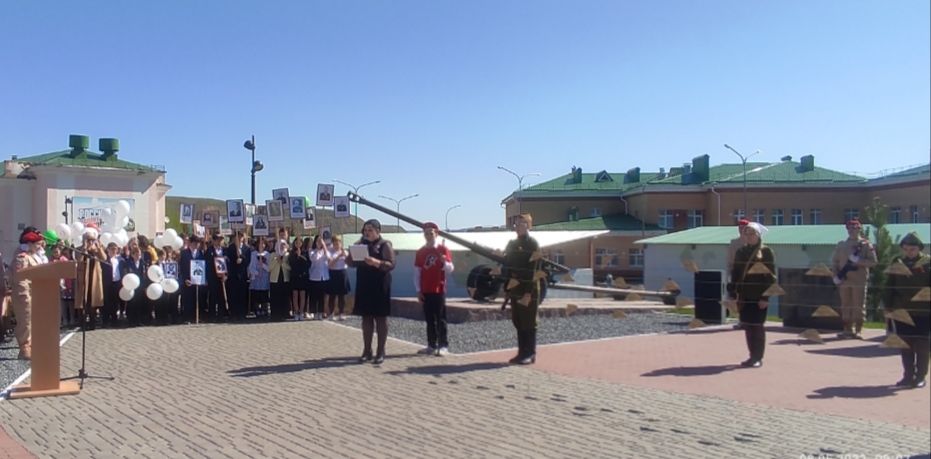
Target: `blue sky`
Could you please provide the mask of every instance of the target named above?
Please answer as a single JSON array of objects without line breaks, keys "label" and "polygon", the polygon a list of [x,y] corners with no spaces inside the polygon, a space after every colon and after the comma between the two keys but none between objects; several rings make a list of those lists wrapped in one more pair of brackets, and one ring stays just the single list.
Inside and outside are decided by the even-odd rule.
[{"label": "blue sky", "polygon": [[517,186],[515,178],[495,168],[500,165],[521,173],[540,172],[530,183],[568,173],[574,164],[586,171],[669,168],[708,153],[713,164],[738,160],[721,145],[726,142],[746,153],[761,149],[760,161],[814,153],[817,165],[860,174],[928,162],[931,151],[931,13],[928,0],[864,1],[445,1],[301,1],[17,2],[4,4],[0,31],[0,156],[35,154],[67,148],[67,134],[120,138],[123,159],[166,166],[173,195],[249,199],[249,155],[241,143],[253,134],[266,169],[258,175],[258,199],[270,198],[272,188],[290,187],[292,194],[312,194],[316,184],[337,179],[356,184],[381,179],[362,193],[367,197],[421,195],[404,203],[401,210],[419,219],[441,221],[450,205],[463,205],[449,214],[450,227],[502,224],[505,214],[498,203]]}]

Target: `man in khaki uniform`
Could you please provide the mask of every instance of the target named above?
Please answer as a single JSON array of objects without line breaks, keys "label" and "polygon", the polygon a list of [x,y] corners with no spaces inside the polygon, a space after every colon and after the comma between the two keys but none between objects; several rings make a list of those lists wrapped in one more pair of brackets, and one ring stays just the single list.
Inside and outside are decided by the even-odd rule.
[{"label": "man in khaki uniform", "polygon": [[31,281],[19,279],[17,275],[18,271],[30,267],[43,264],[38,254],[39,248],[39,242],[43,240],[43,236],[33,229],[27,228],[20,237],[20,244],[25,245],[24,250],[19,251],[14,259],[12,278],[13,282],[13,290],[12,301],[16,320],[15,335],[20,348],[18,359],[31,360]]},{"label": "man in khaki uniform", "polygon": [[869,276],[869,268],[876,264],[876,258],[875,249],[869,241],[861,236],[861,224],[858,219],[851,219],[846,224],[848,238],[838,243],[833,252],[832,263],[835,274],[834,281],[838,288],[841,306],[841,317],[843,324],[843,332],[837,335],[843,339],[851,338],[861,339],[860,335],[865,317],[865,307],[866,289]]}]

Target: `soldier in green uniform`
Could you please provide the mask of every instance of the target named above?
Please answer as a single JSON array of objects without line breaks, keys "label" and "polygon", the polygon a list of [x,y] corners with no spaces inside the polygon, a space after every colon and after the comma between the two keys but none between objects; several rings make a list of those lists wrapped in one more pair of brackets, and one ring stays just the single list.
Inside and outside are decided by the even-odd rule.
[{"label": "soldier in green uniform", "polygon": [[535,273],[540,271],[542,256],[538,242],[529,233],[532,223],[532,215],[524,213],[520,215],[515,222],[516,239],[510,241],[505,250],[505,265],[502,272],[506,280],[505,289],[507,300],[511,305],[511,318],[517,332],[518,342],[518,354],[508,361],[513,364],[527,365],[535,362],[537,316],[540,292],[539,281],[535,279]]},{"label": "soldier in green uniform", "polygon": [[909,349],[901,349],[903,370],[903,378],[896,385],[900,387],[923,388],[926,384],[925,378],[929,369],[929,350],[931,342],[931,303],[927,300],[914,301],[916,294],[931,284],[931,256],[922,253],[924,245],[915,233],[910,233],[901,240],[902,255],[893,260],[893,263],[901,262],[907,267],[911,275],[889,273],[884,300],[885,308],[889,310],[902,309],[907,310],[915,326],[899,321],[894,322],[896,333],[909,345]]},{"label": "soldier in green uniform", "polygon": [[743,228],[746,244],[736,251],[732,265],[731,276],[733,288],[729,286],[729,294],[738,301],[740,321],[745,332],[746,343],[749,351],[749,359],[740,364],[744,367],[757,368],[761,366],[765,348],[765,325],[769,300],[765,293],[775,281],[774,252],[762,243],[762,237],[767,230],[763,225],[752,221]]}]

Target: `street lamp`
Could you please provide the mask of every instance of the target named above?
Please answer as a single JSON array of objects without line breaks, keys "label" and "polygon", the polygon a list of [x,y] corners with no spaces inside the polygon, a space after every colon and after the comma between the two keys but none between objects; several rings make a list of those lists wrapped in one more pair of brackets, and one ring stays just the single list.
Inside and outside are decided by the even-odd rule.
[{"label": "street lamp", "polygon": [[[65,209],[62,213],[62,215],[65,219],[65,223],[69,225],[69,216],[73,211],[73,197],[65,196],[64,202],[65,204]],[[69,212],[69,204],[71,207],[71,212]]]},{"label": "street lamp", "polygon": [[[419,196],[419,194],[413,194],[400,199],[394,199],[394,198],[382,195],[379,195],[380,198],[386,199],[395,202],[396,204],[397,213],[400,214],[400,204],[404,201]],[[398,216],[397,221],[397,225],[400,231],[400,220]]]},{"label": "street lamp", "polygon": [[[358,186],[355,186],[349,183],[342,181],[333,179],[333,181],[347,186],[353,189],[353,192],[357,195],[359,194],[359,190],[366,186],[380,183],[380,180],[371,181]],[[355,232],[358,232],[358,202],[354,202],[354,217]]]},{"label": "street lamp", "polygon": [[451,210],[461,207],[462,207],[460,203],[450,207],[446,210],[444,219],[445,225],[445,229],[448,233],[449,229],[448,220],[448,216]]},{"label": "street lamp", "polygon": [[517,178],[519,187],[517,196],[518,212],[519,216],[522,212],[521,204],[522,184],[523,180],[527,177],[534,176],[539,176],[542,174],[536,172],[523,175],[519,175],[513,171],[502,166],[497,166],[497,168],[511,174],[516,178]]},{"label": "street lamp", "polygon": [[[724,147],[730,150],[736,154],[741,160],[743,165],[743,180],[744,214],[744,218],[748,218],[749,214],[747,191],[747,173],[746,164],[748,159],[760,153],[760,150],[757,150],[752,154],[745,156],[727,144],[724,144]],[[720,214],[720,208],[719,211]]]},{"label": "street lamp", "polygon": [[245,140],[243,147],[251,151],[252,156],[251,167],[250,169],[251,173],[251,204],[254,206],[256,202],[255,191],[255,173],[264,169],[264,165],[255,159],[255,139],[253,134],[250,140]]}]

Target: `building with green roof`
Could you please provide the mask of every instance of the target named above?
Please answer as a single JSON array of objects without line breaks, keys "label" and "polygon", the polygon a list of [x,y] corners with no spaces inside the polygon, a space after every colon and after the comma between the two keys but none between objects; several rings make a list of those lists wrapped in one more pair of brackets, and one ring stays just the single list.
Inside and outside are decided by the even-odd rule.
[{"label": "building with green roof", "polygon": [[89,151],[89,137],[81,135],[70,135],[68,149],[39,154],[13,155],[3,162],[3,169],[0,175],[0,210],[7,218],[0,220],[0,250],[9,255],[17,245],[20,233],[26,226],[34,226],[42,230],[52,228],[59,224],[77,221],[98,223],[103,209],[111,207],[120,200],[127,200],[131,207],[129,228],[140,234],[151,236],[164,230],[165,196],[170,187],[165,181],[165,167],[134,163],[121,158],[119,140],[114,138],[100,138],[98,144],[100,152]]}]

